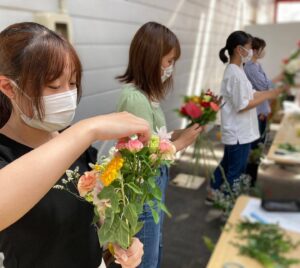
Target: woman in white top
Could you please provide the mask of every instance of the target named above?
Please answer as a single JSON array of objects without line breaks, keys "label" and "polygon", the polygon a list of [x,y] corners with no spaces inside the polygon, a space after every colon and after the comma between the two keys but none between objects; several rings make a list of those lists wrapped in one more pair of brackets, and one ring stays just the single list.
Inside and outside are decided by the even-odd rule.
[{"label": "woman in white top", "polygon": [[226,42],[226,46],[220,50],[219,57],[223,63],[228,63],[228,58],[225,54],[226,50],[229,55],[229,63],[226,67],[221,86],[221,93],[224,105],[221,111],[221,122],[222,142],[224,145],[224,155],[220,164],[216,169],[214,173],[214,177],[210,184],[213,190],[219,190],[224,181],[222,169],[224,170],[224,174],[231,188],[236,181],[238,181],[241,175],[245,170],[248,156],[250,151],[251,143],[259,138],[259,133],[257,116],[255,107],[266,100],[276,98],[284,89],[276,89],[269,91],[258,92],[253,89],[251,84],[246,75],[243,69],[243,64],[252,59],[253,52],[251,47],[252,39],[250,35],[242,31],[236,31],[230,34]]}]

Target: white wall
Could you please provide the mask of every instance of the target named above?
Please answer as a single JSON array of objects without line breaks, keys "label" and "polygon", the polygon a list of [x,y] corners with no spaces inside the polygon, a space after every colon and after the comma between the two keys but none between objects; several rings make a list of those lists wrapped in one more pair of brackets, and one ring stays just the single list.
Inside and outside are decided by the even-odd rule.
[{"label": "white wall", "polygon": [[267,44],[266,51],[266,55],[261,61],[262,64],[268,76],[271,78],[275,76],[281,72],[282,60],[285,58],[289,57],[292,52],[297,49],[297,44],[300,38],[300,23],[286,23],[282,24],[275,24],[257,25],[247,26],[245,30],[255,36],[263,38]]},{"label": "white wall", "polygon": [[[187,93],[191,94],[207,88],[218,91],[222,77],[224,67],[218,59],[218,51],[225,45],[225,41],[229,33],[244,26],[251,21],[251,7],[247,4],[248,0],[113,0],[68,0],[66,5],[73,22],[74,44],[83,63],[84,71],[83,82],[84,94],[77,113],[76,120],[99,114],[113,112],[120,92],[120,86],[114,77],[124,71],[127,63],[129,45],[134,34],[141,25],[148,21],[156,21],[164,24],[171,28],[179,38],[182,49],[182,56],[176,67],[175,82],[175,89],[162,105],[166,114],[169,129],[179,128],[181,122],[173,111],[181,103],[181,96]],[[0,30],[12,23],[19,21],[32,20],[35,11],[50,11],[54,12],[59,10],[58,0],[0,0]]]}]

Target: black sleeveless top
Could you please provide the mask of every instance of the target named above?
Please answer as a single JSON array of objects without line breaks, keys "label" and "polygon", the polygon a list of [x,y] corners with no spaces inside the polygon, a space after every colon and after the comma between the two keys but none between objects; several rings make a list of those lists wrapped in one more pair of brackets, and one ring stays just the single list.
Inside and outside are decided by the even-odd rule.
[{"label": "black sleeveless top", "polygon": [[[63,190],[51,189],[34,207],[15,223],[0,232],[0,250],[4,255],[4,268],[94,268],[99,267],[101,262],[102,250],[99,244],[97,234],[96,227],[92,225],[93,213],[93,209],[92,205],[80,200],[71,194]],[[1,168],[23,155],[31,151],[32,149],[5,136],[0,133],[0,168]],[[73,169],[78,166],[80,173],[89,170],[88,163],[96,161],[97,150],[91,147],[78,158],[70,168]],[[22,202],[22,196],[19,200],[15,200],[15,202]],[[31,163],[37,165],[40,163]],[[76,192],[75,188],[71,190]]]}]

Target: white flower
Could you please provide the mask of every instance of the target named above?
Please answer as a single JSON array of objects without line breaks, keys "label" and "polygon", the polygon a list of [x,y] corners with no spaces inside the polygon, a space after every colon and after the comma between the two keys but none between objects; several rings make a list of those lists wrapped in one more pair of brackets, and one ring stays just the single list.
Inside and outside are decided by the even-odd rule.
[{"label": "white flower", "polygon": [[161,128],[156,128],[156,133],[162,141],[164,139],[170,140],[172,136],[172,132],[169,132],[168,134],[166,126],[162,126]]},{"label": "white flower", "polygon": [[300,71],[300,59],[294,59],[290,61],[285,65],[285,71],[290,74],[295,74],[295,73]]}]

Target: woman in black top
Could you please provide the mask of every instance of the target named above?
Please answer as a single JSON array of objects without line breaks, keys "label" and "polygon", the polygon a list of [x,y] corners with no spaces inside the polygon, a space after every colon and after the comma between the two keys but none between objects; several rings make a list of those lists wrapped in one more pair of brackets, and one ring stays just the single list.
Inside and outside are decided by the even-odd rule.
[{"label": "woman in black top", "polygon": [[[85,268],[97,268],[101,262],[101,249],[99,244],[95,226],[92,225],[93,208],[90,204],[81,201],[69,193],[51,188],[54,184],[59,183],[66,169],[74,169],[77,165],[82,173],[88,169],[88,163],[96,161],[96,151],[89,145],[98,140],[116,139],[137,133],[148,139],[150,134],[147,122],[128,113],[118,113],[95,117],[78,122],[61,133],[57,132],[71,124],[81,92],[81,64],[73,47],[64,39],[48,29],[36,23],[19,23],[8,27],[0,33],[0,192],[0,252],[4,253],[4,267],[9,268],[22,267]],[[140,262],[143,252],[142,244],[135,238],[132,245],[126,252],[115,245],[115,258],[125,268],[136,267]]]}]

